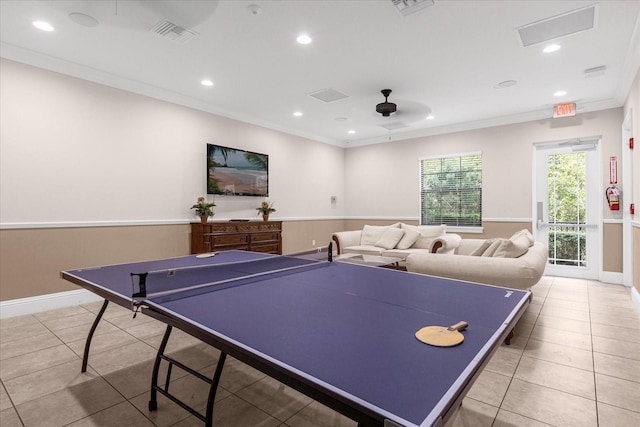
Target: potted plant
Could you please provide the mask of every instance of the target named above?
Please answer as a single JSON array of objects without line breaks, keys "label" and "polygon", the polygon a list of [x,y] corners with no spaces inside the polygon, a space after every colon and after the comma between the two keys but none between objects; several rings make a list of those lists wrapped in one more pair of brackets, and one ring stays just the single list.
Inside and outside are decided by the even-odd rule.
[{"label": "potted plant", "polygon": [[201,196],[197,198],[197,203],[192,206],[191,209],[195,209],[195,213],[200,217],[201,223],[205,224],[210,216],[213,216],[214,214],[212,207],[217,206],[212,202],[210,203],[206,201],[204,197]]},{"label": "potted plant", "polygon": [[273,203],[268,203],[270,202],[266,200],[262,202],[260,207],[256,208],[257,212],[258,210],[258,215],[262,214],[263,220],[264,221],[268,221],[269,217],[269,213],[277,211],[273,207]]}]

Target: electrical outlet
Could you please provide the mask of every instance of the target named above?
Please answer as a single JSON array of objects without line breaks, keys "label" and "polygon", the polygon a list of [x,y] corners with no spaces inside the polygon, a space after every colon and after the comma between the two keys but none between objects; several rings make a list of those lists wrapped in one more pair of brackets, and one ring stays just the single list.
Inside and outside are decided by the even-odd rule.
[{"label": "electrical outlet", "polygon": [[312,246],[315,246],[316,244],[316,242],[314,238],[312,241]]}]

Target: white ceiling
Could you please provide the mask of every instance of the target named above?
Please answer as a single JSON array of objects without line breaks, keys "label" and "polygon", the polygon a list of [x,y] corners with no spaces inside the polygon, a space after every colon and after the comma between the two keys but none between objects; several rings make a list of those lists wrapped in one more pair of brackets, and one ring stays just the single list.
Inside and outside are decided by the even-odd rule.
[{"label": "white ceiling", "polygon": [[[137,1],[133,0],[53,1],[0,0],[0,53],[3,57],[343,147],[375,143],[465,129],[551,117],[553,104],[576,101],[578,113],[622,106],[640,63],[640,0],[614,1],[468,1],[436,0],[435,4],[407,17],[398,13],[391,0],[239,1]],[[597,3],[596,28],[553,40],[563,47],[553,54],[541,53],[545,43],[524,47],[516,31],[519,27]],[[186,43],[177,43],[150,30],[165,18],[198,34]],[[375,105],[384,100],[380,89],[393,89],[389,101],[398,104],[398,112],[386,119],[375,112]],[[326,104],[308,94],[331,87],[350,97]],[[100,23],[94,27],[83,26],[69,19],[73,11],[90,15]],[[46,20],[56,28],[54,32],[43,32],[30,25],[35,19]],[[605,65],[605,75],[587,78],[583,70]],[[295,37],[304,31],[314,39],[310,45],[298,45]],[[495,84],[507,80],[517,80],[516,86],[496,90]],[[400,122],[408,127],[390,131],[381,126]],[[199,82],[205,78],[213,80],[214,87],[203,87]],[[259,5],[261,14],[251,14],[248,5]],[[567,96],[553,97],[556,90],[566,90]],[[303,112],[303,117],[293,117],[293,111]],[[433,120],[424,119],[431,112]]]}]

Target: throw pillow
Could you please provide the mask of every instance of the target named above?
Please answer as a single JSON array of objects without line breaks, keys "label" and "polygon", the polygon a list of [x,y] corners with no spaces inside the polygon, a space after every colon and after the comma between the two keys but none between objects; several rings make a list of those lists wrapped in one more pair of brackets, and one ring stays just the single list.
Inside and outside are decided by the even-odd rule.
[{"label": "throw pillow", "polygon": [[404,250],[409,249],[417,240],[420,236],[419,232],[408,228],[403,228],[401,231],[405,233],[397,244],[395,248]]},{"label": "throw pillow", "polygon": [[469,254],[469,256],[482,256],[484,253],[495,240],[496,239],[487,239],[483,241],[481,245]]},{"label": "throw pillow", "polygon": [[420,235],[412,247],[422,249],[431,249],[432,244],[435,238],[445,234],[446,230],[446,225],[434,226],[415,226],[404,224],[402,226],[403,229],[408,229],[416,231],[420,233]]},{"label": "throw pillow", "polygon": [[361,245],[374,245],[382,236],[382,234],[390,227],[384,226],[378,226],[364,225],[361,237]]},{"label": "throw pillow", "polygon": [[391,227],[386,229],[379,240],[375,242],[374,246],[379,247],[386,249],[392,249],[396,246],[403,236],[405,232],[399,228],[393,228]]},{"label": "throw pillow", "polygon": [[481,257],[493,257],[498,248],[502,245],[504,241],[507,241],[507,239],[501,238],[497,238],[493,239],[490,239],[491,241],[489,245],[486,250],[482,253]]},{"label": "throw pillow", "polygon": [[494,257],[511,258],[517,258],[521,256],[527,252],[529,248],[529,242],[525,235],[524,237],[514,241],[507,239],[501,240],[500,244],[495,250],[492,256]]},{"label": "throw pillow", "polygon": [[532,246],[534,242],[534,239],[532,235],[526,228],[515,233],[508,239],[514,242],[521,241],[520,244],[528,244],[528,246]]}]

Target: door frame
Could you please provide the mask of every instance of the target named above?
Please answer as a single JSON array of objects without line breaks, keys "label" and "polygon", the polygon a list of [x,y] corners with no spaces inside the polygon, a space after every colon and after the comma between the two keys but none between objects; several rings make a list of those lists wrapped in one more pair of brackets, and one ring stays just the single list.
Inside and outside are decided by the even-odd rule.
[{"label": "door frame", "polygon": [[[591,246],[595,246],[590,263],[593,263],[593,268],[589,267],[588,279],[597,280],[601,280],[602,274],[602,251],[603,233],[602,214],[603,204],[602,198],[598,195],[603,194],[602,173],[602,138],[599,136],[584,137],[534,143],[532,150],[532,169],[533,173],[532,188],[532,229],[535,241],[541,236],[537,226],[538,216],[537,206],[538,198],[538,154],[540,150],[551,149],[569,148],[573,145],[579,145],[582,143],[595,142],[595,179],[591,185],[594,199],[587,207],[596,211],[592,218],[598,229],[594,234],[596,241],[594,245],[592,241]],[[585,271],[570,267],[552,267],[547,263],[545,267],[545,275],[554,275],[562,277],[577,277],[582,278]],[[552,271],[559,269],[563,270],[561,276],[558,271]],[[594,175],[588,173],[586,178],[589,180],[589,176]]]},{"label": "door frame", "polygon": [[633,235],[632,222],[633,218],[629,209],[630,203],[633,203],[633,160],[632,151],[629,147],[629,138],[633,137],[633,112],[630,108],[625,116],[621,126],[622,146],[622,179],[621,183],[624,191],[622,195],[621,203],[623,234],[622,250],[623,254],[623,285],[629,287],[633,287]]}]

